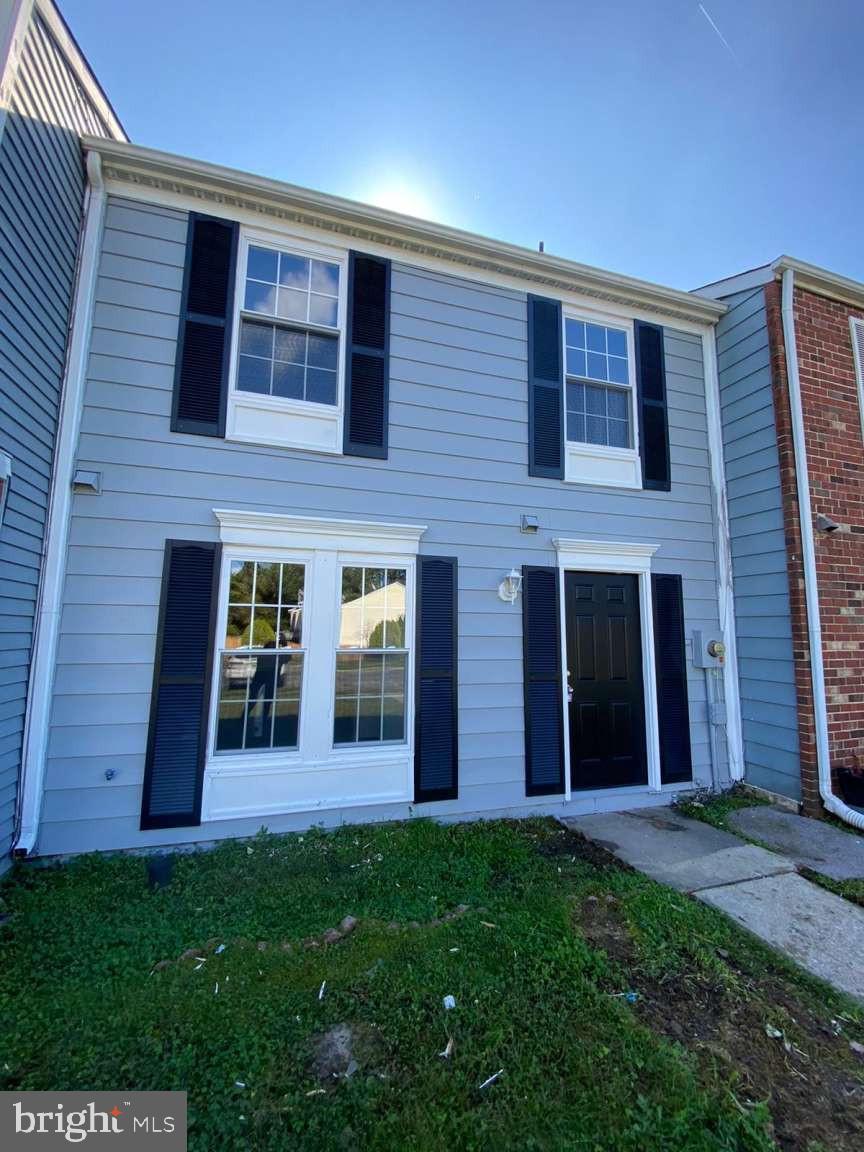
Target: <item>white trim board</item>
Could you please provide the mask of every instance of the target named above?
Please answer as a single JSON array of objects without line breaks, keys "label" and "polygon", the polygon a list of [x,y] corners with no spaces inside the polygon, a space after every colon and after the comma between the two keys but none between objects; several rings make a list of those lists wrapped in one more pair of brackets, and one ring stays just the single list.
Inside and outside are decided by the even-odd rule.
[{"label": "white trim board", "polygon": [[[646,754],[648,763],[648,792],[655,793],[661,790],[660,757],[651,578],[651,559],[660,546],[655,544],[557,538],[552,540],[557,554],[560,582],[559,594],[561,602],[561,647],[562,669],[567,669],[567,647],[564,578],[567,571],[635,574],[638,578],[639,588]],[[561,677],[564,714],[565,781],[565,801],[571,801],[569,717],[567,678],[566,674]]]},{"label": "white trim board", "polygon": [[220,539],[226,544],[248,547],[297,548],[304,550],[337,548],[358,553],[390,555],[397,554],[416,556],[419,551],[419,540],[427,529],[427,525],[322,518],[233,509],[213,509],[220,528]]}]

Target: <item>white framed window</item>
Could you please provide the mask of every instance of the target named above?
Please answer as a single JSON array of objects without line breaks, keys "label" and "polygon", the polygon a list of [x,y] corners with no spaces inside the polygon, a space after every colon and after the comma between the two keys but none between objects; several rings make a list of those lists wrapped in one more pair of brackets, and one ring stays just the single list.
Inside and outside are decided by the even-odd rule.
[{"label": "white framed window", "polygon": [[566,448],[565,453],[565,480],[622,487],[641,487],[639,462],[634,355],[632,327],[622,326],[621,322],[565,313],[564,326]]},{"label": "white framed window", "polygon": [[342,404],[345,351],[344,345],[347,280],[347,252],[244,228],[240,237],[235,301],[234,334],[226,436],[231,439],[332,452],[341,451]]},{"label": "white framed window", "polygon": [[223,549],[203,811],[205,819],[408,800],[412,794],[415,567],[422,526],[377,524],[218,510]]},{"label": "white framed window", "polygon": [[338,646],[336,652],[335,679],[334,745],[404,742],[406,733],[406,680],[409,646],[407,627],[407,569],[346,565],[341,568]]}]

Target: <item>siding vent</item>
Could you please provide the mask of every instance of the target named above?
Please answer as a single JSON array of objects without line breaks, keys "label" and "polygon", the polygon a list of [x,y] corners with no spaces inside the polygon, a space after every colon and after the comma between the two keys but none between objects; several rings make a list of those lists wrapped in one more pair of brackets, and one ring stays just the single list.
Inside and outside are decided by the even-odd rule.
[{"label": "siding vent", "polygon": [[235,223],[191,213],[189,220],[175,375],[171,430],[180,432],[218,437],[224,437],[231,330],[230,318],[235,275],[238,227]]},{"label": "siding vent", "polygon": [[351,252],[349,259],[347,358],[344,441],[344,454],[386,459],[388,451],[390,264],[388,260]]}]

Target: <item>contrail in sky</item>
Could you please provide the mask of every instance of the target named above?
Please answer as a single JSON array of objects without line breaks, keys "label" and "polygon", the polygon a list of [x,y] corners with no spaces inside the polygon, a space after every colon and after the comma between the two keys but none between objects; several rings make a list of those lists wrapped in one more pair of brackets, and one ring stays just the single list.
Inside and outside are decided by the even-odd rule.
[{"label": "contrail in sky", "polygon": [[737,57],[734,51],[702,3],[697,5],[704,16],[717,36],[733,58],[737,62]]}]

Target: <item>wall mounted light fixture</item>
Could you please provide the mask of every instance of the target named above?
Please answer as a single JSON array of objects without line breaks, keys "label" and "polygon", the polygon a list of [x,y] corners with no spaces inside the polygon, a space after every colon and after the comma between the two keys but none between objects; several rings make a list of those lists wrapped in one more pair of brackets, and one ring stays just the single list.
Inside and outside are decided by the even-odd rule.
[{"label": "wall mounted light fixture", "polygon": [[515,603],[520,593],[522,582],[522,575],[513,567],[510,571],[499,584],[498,591],[499,598],[503,601],[511,604]]}]

